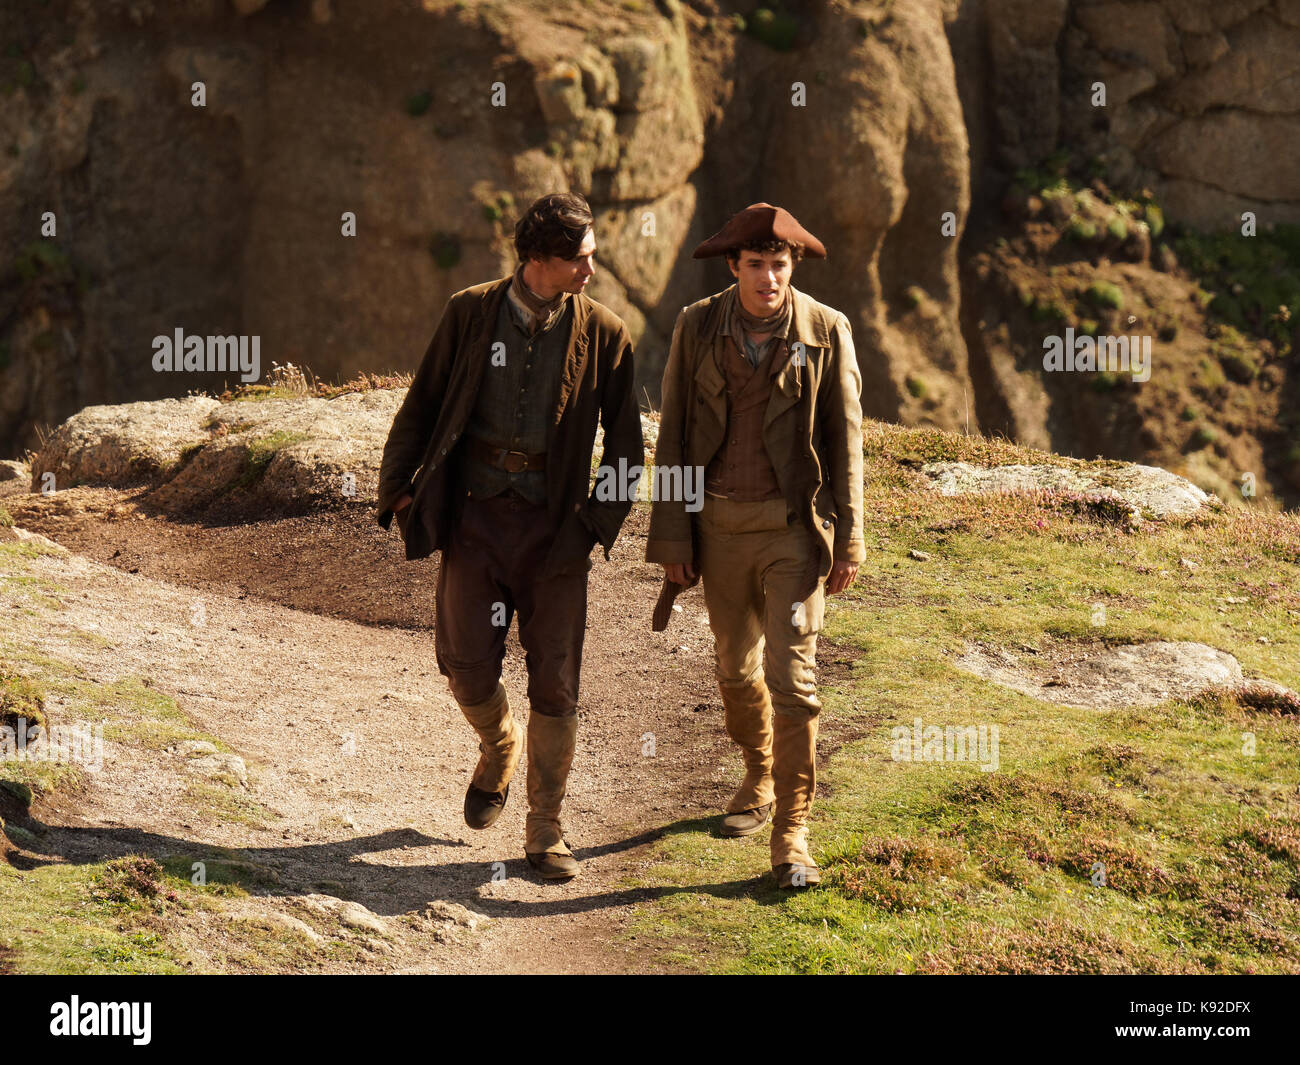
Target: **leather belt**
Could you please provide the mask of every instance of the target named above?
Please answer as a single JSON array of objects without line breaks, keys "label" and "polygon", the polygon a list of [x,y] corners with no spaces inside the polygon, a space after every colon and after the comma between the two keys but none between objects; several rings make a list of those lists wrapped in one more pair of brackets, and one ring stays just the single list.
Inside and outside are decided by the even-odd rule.
[{"label": "leather belt", "polygon": [[527,470],[545,470],[546,452],[528,454],[521,451],[505,449],[488,444],[479,438],[471,436],[468,441],[471,455],[491,466],[515,473]]}]

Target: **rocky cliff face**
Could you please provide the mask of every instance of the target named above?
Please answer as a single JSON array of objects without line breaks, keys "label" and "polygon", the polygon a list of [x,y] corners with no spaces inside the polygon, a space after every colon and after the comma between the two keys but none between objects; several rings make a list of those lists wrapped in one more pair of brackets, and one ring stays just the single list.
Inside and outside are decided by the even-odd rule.
[{"label": "rocky cliff face", "polygon": [[[736,210],[761,198],[789,206],[829,246],[829,260],[800,265],[794,283],[850,315],[864,377],[863,409],[875,417],[974,429],[1006,406],[982,363],[972,378],[960,316],[961,235],[993,225],[1005,178],[1064,140],[1111,157],[1111,178],[1150,182],[1187,221],[1206,226],[1249,206],[1280,220],[1300,217],[1293,86],[1300,0],[1088,3],[1083,0],[817,0],[773,12],[722,0],[529,3],[428,0],[199,0],[167,5],[141,0],[55,0],[0,15],[0,345],[0,452],[34,445],[36,430],[88,404],[159,398],[234,383],[234,375],[155,372],[152,338],[174,334],[260,336],[261,367],[306,363],[321,377],[415,367],[450,293],[514,268],[510,239],[518,212],[538,195],[566,187],[584,193],[597,213],[598,274],[590,293],[625,317],[637,342],[640,383],[653,403],[673,323],[681,306],[732,281],[722,260],[695,262],[689,252]],[[1107,83],[1107,108],[1091,106],[1088,86]]]},{"label": "rocky cliff face", "polygon": [[[1006,173],[1036,164],[1064,142],[1087,156],[1106,157],[1112,183],[1132,188],[1149,187],[1172,219],[1207,231],[1237,227],[1244,210],[1276,222],[1300,224],[1300,0],[965,0],[951,33],[959,65],[962,98],[972,127],[972,154],[977,174],[988,168]],[[1098,82],[1106,87],[1104,104],[1094,94]]]},{"label": "rocky cliff face", "polygon": [[[260,335],[262,361],[305,363],[325,377],[365,368],[414,366],[450,293],[513,268],[509,239],[518,209],[545,192],[568,187],[586,194],[597,214],[598,274],[590,293],[625,317],[637,341],[643,388],[654,400],[673,322],[682,305],[731,283],[724,262],[690,260],[690,250],[736,210],[760,198],[788,204],[830,246],[830,260],[801,267],[795,283],[849,313],[861,350],[868,412],[889,417],[918,413],[903,385],[906,370],[922,363],[959,395],[967,370],[957,321],[956,240],[934,223],[947,210],[958,232],[967,208],[966,142],[940,3],[812,6],[796,20],[744,35],[722,7],[663,4],[212,3],[172,9],[146,3],[48,5],[45,28],[4,24],[33,75],[12,93],[6,128],[20,150],[5,159],[0,184],[5,246],[37,260],[3,307],[11,360],[3,404],[5,449],[28,441],[33,427],[91,403],[173,395],[219,383],[211,377],[155,373],[151,338],[174,333]],[[58,235],[34,248],[45,209],[56,212]],[[191,106],[192,85],[206,84],[207,106]],[[929,418],[953,423],[953,406],[943,402]],[[347,211],[356,213],[356,237],[340,234]]]}]

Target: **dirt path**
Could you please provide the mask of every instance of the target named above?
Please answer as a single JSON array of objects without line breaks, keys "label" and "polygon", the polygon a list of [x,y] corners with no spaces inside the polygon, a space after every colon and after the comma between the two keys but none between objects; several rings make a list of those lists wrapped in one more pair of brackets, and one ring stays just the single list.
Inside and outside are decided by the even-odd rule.
[{"label": "dirt path", "polygon": [[[579,743],[565,808],[566,834],[583,864],[583,875],[564,885],[535,880],[521,854],[526,799],[522,772],[500,821],[485,833],[467,829],[460,814],[464,788],[476,757],[475,742],[434,662],[430,622],[437,562],[406,563],[398,539],[375,526],[368,510],[229,526],[182,525],[138,512],[129,493],[82,487],[48,499],[7,493],[4,501],[19,525],[58,541],[73,553],[37,561],[32,572],[63,587],[65,609],[14,621],[15,635],[100,682],[136,675],[174,697],[197,728],[219,738],[249,763],[247,797],[269,810],[268,818],[201,819],[182,799],[192,779],[178,753],[108,744],[103,768],[71,813],[62,807],[45,819],[57,826],[42,848],[69,862],[122,853],[181,854],[199,861],[214,847],[234,848],[274,880],[247,904],[300,914],[303,898],[322,894],[356,901],[378,916],[388,934],[370,959],[336,967],[347,971],[532,972],[643,972],[670,970],[647,945],[619,937],[635,906],[657,894],[624,886],[648,864],[647,849],[666,827],[720,811],[741,771],[721,726],[721,708],[712,679],[712,645],[699,588],[687,593],[668,633],[650,632],[649,615],[662,570],[644,563],[645,513],[634,511],[609,563],[598,557],[593,571],[581,693]],[[496,919],[467,935],[447,937],[411,918],[442,899]],[[518,717],[526,719],[524,660],[512,627],[504,678]],[[827,644],[818,656],[835,675],[847,666]],[[646,732],[654,734],[654,757],[642,754]],[[828,750],[847,739],[830,731],[824,739]]]}]

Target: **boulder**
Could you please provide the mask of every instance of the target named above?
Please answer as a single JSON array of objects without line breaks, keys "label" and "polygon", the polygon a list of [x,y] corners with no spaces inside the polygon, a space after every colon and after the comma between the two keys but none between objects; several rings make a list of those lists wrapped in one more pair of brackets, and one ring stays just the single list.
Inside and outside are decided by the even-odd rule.
[{"label": "boulder", "polygon": [[1213,688],[1240,688],[1244,682],[1241,668],[1235,656],[1201,643],[1156,641],[1104,649],[1079,659],[1058,659],[1043,665],[1030,656],[1020,657],[1004,649],[990,649],[972,643],[954,663],[958,668],[1046,702],[1070,706],[1105,708],[1153,706],[1172,698],[1191,698]]},{"label": "boulder", "polygon": [[1013,465],[982,467],[963,462],[937,462],[924,465],[921,470],[931,481],[931,487],[945,495],[1042,492],[1083,493],[1120,502],[1142,515],[1157,519],[1192,517],[1213,506],[1217,499],[1185,479],[1161,468],[1137,464],[1110,464],[1097,466]]}]

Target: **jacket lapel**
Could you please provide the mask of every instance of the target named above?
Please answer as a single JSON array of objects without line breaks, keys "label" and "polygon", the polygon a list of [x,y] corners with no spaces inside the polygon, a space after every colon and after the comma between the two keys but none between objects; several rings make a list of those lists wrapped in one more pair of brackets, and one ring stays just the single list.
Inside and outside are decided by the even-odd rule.
[{"label": "jacket lapel", "polygon": [[821,320],[812,314],[811,299],[790,285],[791,295],[794,302],[791,325],[785,349],[782,353],[783,363],[777,371],[763,425],[764,430],[780,415],[798,403],[808,376],[809,355],[812,348],[830,348],[830,338]]},{"label": "jacket lapel", "polygon": [[806,368],[802,363],[807,360],[794,360],[793,355],[794,348],[792,340],[782,353],[784,357],[784,363],[775,377],[763,423],[764,429],[781,414],[797,403],[800,397]]},{"label": "jacket lapel", "polygon": [[588,357],[588,339],[585,329],[589,308],[582,294],[574,294],[572,301],[572,309],[570,331],[553,424],[558,424],[567,408],[578,381],[582,378]]},{"label": "jacket lapel", "polygon": [[[791,295],[794,302],[790,329],[784,349],[779,352],[783,364],[768,368],[775,376],[763,424],[764,431],[775,418],[798,403],[806,381],[810,348],[830,348],[830,336],[820,316],[814,315],[810,298],[791,285]],[[701,322],[699,340],[713,357],[700,357],[694,376],[702,396],[722,423],[726,420],[725,380],[716,363],[717,344],[733,340],[719,336],[723,299],[715,299]],[[773,350],[772,358],[779,354]]]},{"label": "jacket lapel", "polygon": [[[496,321],[511,278],[506,276],[483,292],[467,330],[468,338],[463,350],[463,355],[468,357],[469,362],[467,375],[472,385],[467,395],[471,409],[481,383],[484,369],[490,357],[491,329]],[[462,352],[458,350],[457,355],[461,356]]]},{"label": "jacket lapel", "polygon": [[726,380],[718,364],[719,338],[717,334],[710,334],[703,337],[704,349],[699,359],[694,377],[697,389],[697,395],[704,400],[704,404],[712,411],[719,424],[725,425],[727,418]]}]

